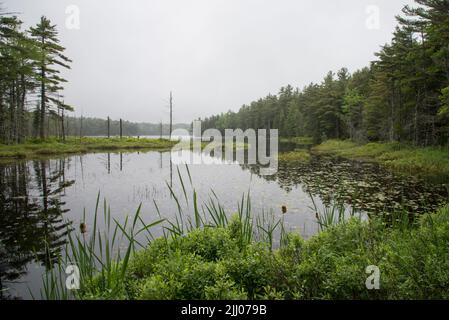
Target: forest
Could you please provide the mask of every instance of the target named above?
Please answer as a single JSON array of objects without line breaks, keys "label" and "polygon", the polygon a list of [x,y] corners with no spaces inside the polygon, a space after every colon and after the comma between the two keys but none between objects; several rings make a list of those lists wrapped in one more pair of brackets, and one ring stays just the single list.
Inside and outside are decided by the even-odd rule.
[{"label": "forest", "polygon": [[[108,119],[104,119],[91,117],[77,117],[69,116],[65,118],[65,134],[69,136],[108,136]],[[168,136],[170,131],[170,125],[165,123],[157,123],[135,122],[124,120],[122,120],[122,134],[125,136],[154,136],[158,137],[162,134],[164,136]],[[49,121],[50,124],[48,128],[49,134],[53,136],[59,136],[62,134],[58,118],[53,117]],[[120,120],[115,120],[109,119],[109,134],[112,136],[120,136]],[[173,130],[182,129],[188,130],[192,129],[190,124],[175,123],[172,127]]]},{"label": "forest", "polygon": [[[27,30],[22,30],[22,21],[15,16],[5,13],[1,14],[0,8],[0,136],[0,143],[7,144],[24,143],[28,137],[45,139],[51,136],[63,139],[67,136],[106,136],[108,132],[108,119],[69,116],[68,113],[74,111],[74,107],[65,103],[63,93],[65,80],[61,75],[61,69],[70,69],[70,59],[63,54],[66,49],[59,44],[57,28],[44,16],[37,25]],[[123,120],[123,135],[129,136],[150,135],[169,135],[170,128],[168,124],[150,123],[137,123]],[[109,134],[116,137],[120,132],[120,120],[110,120],[109,127]],[[190,124],[174,124],[173,129],[190,129]]]},{"label": "forest", "polygon": [[419,146],[448,145],[449,141],[449,1],[439,0],[416,0],[417,7],[405,6],[401,15],[397,16],[398,23],[391,42],[384,45],[376,54],[376,60],[366,67],[351,74],[347,68],[341,68],[337,73],[329,72],[321,83],[312,83],[301,89],[289,85],[282,87],[277,95],[269,95],[242,107],[238,112],[229,112],[209,117],[203,120],[203,129],[214,128],[220,129],[231,128],[277,128],[281,137],[310,136],[318,143],[327,139],[351,139],[362,142],[375,141],[395,141],[404,142]]}]

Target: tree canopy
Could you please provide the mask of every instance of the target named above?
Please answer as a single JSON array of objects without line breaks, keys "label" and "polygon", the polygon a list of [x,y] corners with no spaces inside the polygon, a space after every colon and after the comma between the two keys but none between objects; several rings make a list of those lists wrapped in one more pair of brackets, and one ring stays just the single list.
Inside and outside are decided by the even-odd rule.
[{"label": "tree canopy", "polygon": [[22,30],[22,21],[16,16],[0,12],[0,143],[19,143],[24,141],[25,137],[33,135],[44,139],[48,134],[50,122],[50,118],[59,122],[61,127],[57,134],[64,134],[64,129],[63,125],[64,111],[74,109],[63,102],[62,92],[64,88],[62,84],[67,81],[60,76],[61,69],[69,68],[70,59],[63,55],[65,49],[59,44],[58,33],[55,26],[46,17],[42,17],[38,24],[26,31]]},{"label": "tree canopy", "polygon": [[446,144],[449,139],[449,0],[416,0],[417,7],[405,6],[401,15],[397,16],[398,25],[394,33],[391,43],[384,45],[376,55],[377,59],[369,66],[350,74],[346,68],[340,69],[337,73],[329,72],[320,84],[313,83],[300,90],[289,85],[280,89],[278,95],[270,95],[244,106],[237,112],[231,111],[204,119],[203,124],[204,129],[246,128],[277,128],[282,137],[303,136],[312,136],[317,142],[329,138],[349,138],[362,141],[402,141],[420,145]]}]

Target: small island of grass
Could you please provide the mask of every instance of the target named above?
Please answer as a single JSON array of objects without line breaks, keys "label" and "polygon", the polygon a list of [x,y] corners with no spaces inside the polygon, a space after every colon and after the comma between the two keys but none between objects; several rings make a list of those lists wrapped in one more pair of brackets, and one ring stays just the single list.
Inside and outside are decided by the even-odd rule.
[{"label": "small island of grass", "polygon": [[398,171],[414,173],[415,174],[420,173],[430,175],[449,175],[449,150],[444,147],[418,147],[397,142],[385,143],[378,142],[374,143],[360,144],[347,140],[329,140],[313,148],[313,152],[338,155],[350,159],[359,159],[376,161],[383,165]]},{"label": "small island of grass", "polygon": [[64,140],[54,138],[50,138],[43,140],[31,139],[22,144],[10,145],[0,144],[0,159],[16,159],[33,158],[41,156],[72,154],[81,154],[90,152],[109,151],[132,150],[167,150],[173,147],[179,141],[172,141],[164,139],[136,138],[114,138],[84,137],[82,138],[69,137]]}]

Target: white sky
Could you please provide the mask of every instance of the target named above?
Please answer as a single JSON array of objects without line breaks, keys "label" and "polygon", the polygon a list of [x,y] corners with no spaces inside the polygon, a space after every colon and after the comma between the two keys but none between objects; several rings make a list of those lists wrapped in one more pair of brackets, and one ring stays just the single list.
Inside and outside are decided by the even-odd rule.
[{"label": "white sky", "polygon": [[[394,18],[405,4],[411,4],[411,0],[125,0],[0,0],[7,11],[19,12],[27,27],[36,23],[43,14],[59,26],[61,43],[67,48],[66,54],[73,59],[72,70],[64,73],[69,82],[64,93],[66,102],[77,107],[76,115],[119,118],[134,121],[151,122],[168,121],[168,100],[170,89],[174,95],[174,122],[189,122],[195,118],[238,109],[245,104],[271,93],[275,94],[281,86],[289,84],[298,87],[321,80],[328,71],[346,67],[351,71],[367,66],[381,46],[390,40],[396,23]],[[74,4],[80,9],[80,30],[66,29],[66,7]],[[379,7],[379,29],[367,28],[367,7],[373,5]]]}]

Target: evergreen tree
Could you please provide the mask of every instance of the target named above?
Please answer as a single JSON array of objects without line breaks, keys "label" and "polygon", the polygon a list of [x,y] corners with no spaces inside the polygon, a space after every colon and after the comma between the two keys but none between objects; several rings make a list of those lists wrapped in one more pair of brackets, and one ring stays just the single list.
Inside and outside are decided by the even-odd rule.
[{"label": "evergreen tree", "polygon": [[40,23],[30,29],[31,36],[36,42],[39,52],[40,58],[37,62],[37,79],[40,84],[40,100],[39,135],[41,139],[45,139],[45,121],[47,112],[60,110],[67,110],[72,111],[71,107],[61,102],[59,93],[63,90],[62,83],[68,82],[60,76],[60,71],[54,67],[60,67],[70,69],[69,63],[72,61],[62,54],[66,49],[59,44],[58,33],[55,25],[51,24],[50,20],[43,16]]}]

